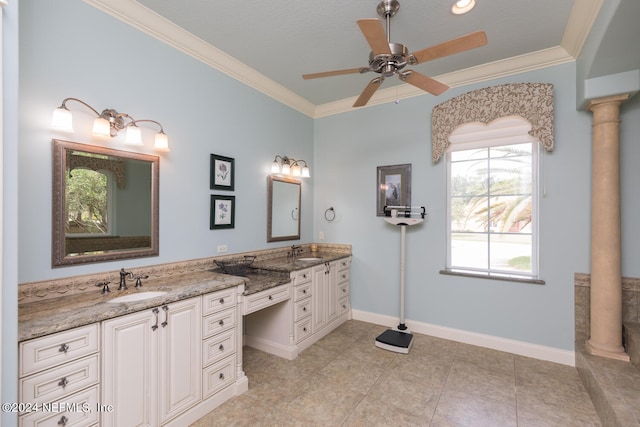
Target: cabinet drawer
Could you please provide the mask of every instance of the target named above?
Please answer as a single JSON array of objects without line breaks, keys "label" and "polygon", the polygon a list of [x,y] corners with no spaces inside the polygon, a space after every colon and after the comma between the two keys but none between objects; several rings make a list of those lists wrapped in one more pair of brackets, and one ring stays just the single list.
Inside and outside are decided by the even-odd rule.
[{"label": "cabinet drawer", "polygon": [[[40,406],[38,412],[33,412],[20,416],[18,424],[22,427],[58,427],[62,426],[67,427],[76,427],[97,425],[101,413],[96,410],[99,402],[99,390],[97,385],[70,396],[63,401],[47,402],[47,407]],[[61,410],[61,404],[65,404],[66,411]]]},{"label": "cabinet drawer", "polygon": [[311,315],[311,298],[307,298],[294,304],[294,322],[297,322],[302,319],[310,315]]},{"label": "cabinet drawer", "polygon": [[207,315],[236,306],[236,287],[232,287],[230,288],[204,295],[203,298],[203,315]]},{"label": "cabinet drawer", "polygon": [[304,269],[306,270],[301,270],[296,272],[295,274],[294,283],[295,286],[308,282],[310,282],[312,277],[310,269]]},{"label": "cabinet drawer", "polygon": [[52,402],[62,397],[73,393],[98,382],[99,376],[99,369],[98,354],[69,363],[25,378],[21,380],[20,395],[20,402]]},{"label": "cabinet drawer", "polygon": [[91,325],[38,338],[20,343],[20,377],[26,376],[39,371],[64,363],[74,360],[98,351],[99,347],[99,333],[98,324]]},{"label": "cabinet drawer", "polygon": [[342,259],[338,260],[338,270],[341,271],[350,268],[351,258],[344,258],[346,259]]},{"label": "cabinet drawer", "polygon": [[234,353],[236,349],[235,330],[230,330],[214,336],[204,341],[203,346],[203,366],[207,366]]},{"label": "cabinet drawer", "polygon": [[208,367],[203,370],[203,400],[214,394],[218,391],[233,383],[235,380],[235,356],[230,357],[225,359]]},{"label": "cabinet drawer", "polygon": [[286,284],[262,291],[245,297],[243,307],[243,314],[249,314],[286,300],[290,299],[290,291],[291,287],[290,284]]},{"label": "cabinet drawer", "polygon": [[305,320],[300,321],[295,324],[295,342],[298,343],[308,337],[311,333],[311,317],[307,317]]},{"label": "cabinet drawer", "polygon": [[349,282],[338,283],[338,296],[337,294],[338,299],[342,298],[349,295],[350,288],[349,286]]},{"label": "cabinet drawer", "polygon": [[350,270],[348,269],[344,270],[339,270],[338,273],[338,283],[347,282],[350,280]]},{"label": "cabinet drawer", "polygon": [[340,316],[348,312],[350,307],[349,297],[347,296],[340,299],[339,298],[337,310],[337,315]]},{"label": "cabinet drawer", "polygon": [[203,318],[203,338],[207,338],[221,332],[234,327],[236,323],[236,309],[229,309],[224,311],[213,314]]},{"label": "cabinet drawer", "polygon": [[294,302],[298,301],[311,296],[311,282],[307,282],[305,283],[294,287]]}]

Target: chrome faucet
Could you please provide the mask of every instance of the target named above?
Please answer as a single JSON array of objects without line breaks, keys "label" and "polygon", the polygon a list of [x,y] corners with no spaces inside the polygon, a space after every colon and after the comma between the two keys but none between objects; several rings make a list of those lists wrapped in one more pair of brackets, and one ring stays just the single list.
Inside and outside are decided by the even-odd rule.
[{"label": "chrome faucet", "polygon": [[124,267],[120,271],[120,280],[118,290],[126,290],[127,288],[126,283],[127,277],[128,275],[130,279],[133,279],[133,273],[129,271],[125,271]]},{"label": "chrome faucet", "polygon": [[131,277],[135,279],[135,288],[142,287],[142,279],[146,279],[150,276],[146,275],[137,275],[139,276]]},{"label": "chrome faucet", "polygon": [[105,282],[100,282],[95,284],[96,287],[102,287],[102,294],[105,294],[110,292],[109,286],[110,281],[103,281]]}]

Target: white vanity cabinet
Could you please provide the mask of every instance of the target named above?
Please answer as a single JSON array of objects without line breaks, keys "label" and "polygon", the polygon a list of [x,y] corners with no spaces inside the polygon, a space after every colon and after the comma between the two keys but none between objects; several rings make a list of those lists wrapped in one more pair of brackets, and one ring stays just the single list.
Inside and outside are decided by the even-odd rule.
[{"label": "white vanity cabinet", "polygon": [[102,403],[112,405],[113,411],[102,412],[102,426],[158,426],[200,402],[202,398],[202,368],[201,359],[202,337],[201,297],[196,297],[105,321],[102,325],[103,364],[102,369]]},{"label": "white vanity cabinet", "polygon": [[[19,422],[20,426],[91,426],[99,423],[99,414],[95,411],[99,400],[99,327],[95,324],[21,342],[19,346],[20,357],[19,376],[19,397],[22,407],[16,408],[20,411]],[[59,406],[62,401],[65,406]]]}]

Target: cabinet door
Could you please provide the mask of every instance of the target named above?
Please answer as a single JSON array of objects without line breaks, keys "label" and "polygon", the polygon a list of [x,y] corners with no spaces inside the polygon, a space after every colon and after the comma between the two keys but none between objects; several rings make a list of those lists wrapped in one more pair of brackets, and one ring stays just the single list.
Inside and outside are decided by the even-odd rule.
[{"label": "cabinet door", "polygon": [[102,426],[158,426],[157,392],[158,388],[158,331],[152,327],[158,324],[158,314],[149,309],[103,322],[102,347],[103,360],[102,369],[102,392],[101,403],[112,405],[113,412],[102,412]]},{"label": "cabinet door", "polygon": [[312,333],[316,333],[325,327],[327,322],[327,308],[326,310],[327,292],[326,284],[327,276],[327,268],[325,264],[321,264],[312,268],[312,319]]},{"label": "cabinet door", "polygon": [[327,296],[327,323],[331,323],[337,316],[338,310],[338,262],[334,261],[329,264],[326,282]]},{"label": "cabinet door", "polygon": [[159,330],[160,336],[160,348],[159,352],[160,366],[159,392],[160,396],[160,413],[162,423],[197,403],[201,400],[202,378],[201,347],[202,343],[201,328],[201,307],[200,298],[190,299],[162,306],[160,310],[161,321]]}]

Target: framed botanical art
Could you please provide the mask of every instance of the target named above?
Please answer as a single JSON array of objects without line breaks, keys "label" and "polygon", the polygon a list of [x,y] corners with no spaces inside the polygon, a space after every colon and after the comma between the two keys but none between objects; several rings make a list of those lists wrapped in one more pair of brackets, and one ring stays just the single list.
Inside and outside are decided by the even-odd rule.
[{"label": "framed botanical art", "polygon": [[235,171],[235,165],[234,167],[235,160],[232,158],[211,154],[210,159],[210,189],[234,191]]},{"label": "framed botanical art", "polygon": [[210,229],[233,229],[235,221],[235,196],[221,195],[211,195],[210,216]]},{"label": "framed botanical art", "polygon": [[384,206],[411,206],[411,164],[400,164],[402,165],[382,166],[377,167],[377,216],[385,216]]}]

